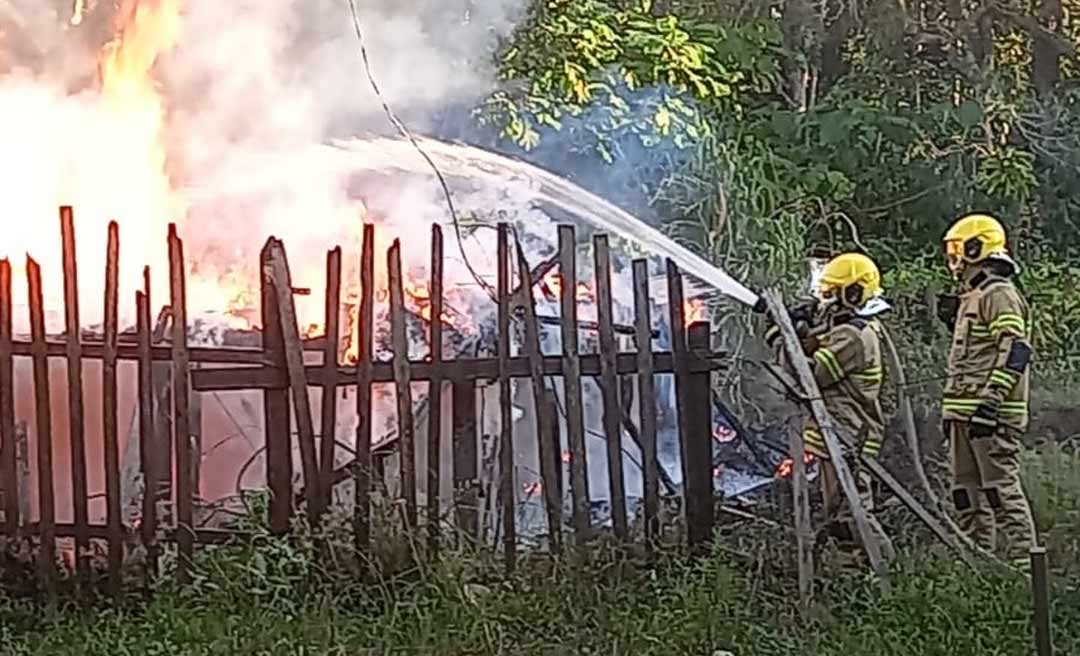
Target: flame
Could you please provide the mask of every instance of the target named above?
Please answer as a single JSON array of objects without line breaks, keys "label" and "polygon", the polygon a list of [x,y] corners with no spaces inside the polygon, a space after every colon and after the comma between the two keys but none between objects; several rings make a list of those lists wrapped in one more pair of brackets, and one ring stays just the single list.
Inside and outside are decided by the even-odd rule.
[{"label": "flame", "polygon": [[[777,468],[775,475],[778,478],[786,478],[792,475],[794,468],[794,461],[790,458],[783,460]],[[815,456],[807,452],[804,456],[804,464],[808,465],[812,463],[816,460]]]},{"label": "flame", "polygon": [[[552,268],[539,282],[540,291],[548,301],[556,301],[560,299],[563,287],[563,279],[561,273]],[[590,285],[584,282],[577,282],[576,300],[579,302],[593,302],[595,299],[595,295]]]},{"label": "flame", "polygon": [[705,321],[709,320],[708,306],[700,299],[686,299],[683,304],[684,318],[684,323],[688,326],[693,323]]}]

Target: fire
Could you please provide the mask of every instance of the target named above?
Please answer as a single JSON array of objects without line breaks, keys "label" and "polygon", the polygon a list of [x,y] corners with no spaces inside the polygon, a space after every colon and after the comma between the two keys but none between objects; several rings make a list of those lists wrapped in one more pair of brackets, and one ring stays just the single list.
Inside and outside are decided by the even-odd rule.
[{"label": "fire", "polygon": [[[548,301],[557,301],[560,299],[563,286],[563,279],[561,273],[552,268],[539,282],[540,291]],[[575,295],[578,302],[591,302],[595,300],[595,295],[590,285],[584,282],[578,282]]]},{"label": "fire", "polygon": [[709,320],[708,308],[704,301],[697,299],[686,299],[683,304],[684,318],[684,323],[687,325],[698,322],[707,321]]},{"label": "fire", "polygon": [[[790,457],[781,462],[776,471],[775,476],[779,478],[785,478],[790,477],[793,472],[794,466],[794,462]],[[808,465],[814,462],[817,459],[812,454],[806,453],[804,456],[804,464]]]}]

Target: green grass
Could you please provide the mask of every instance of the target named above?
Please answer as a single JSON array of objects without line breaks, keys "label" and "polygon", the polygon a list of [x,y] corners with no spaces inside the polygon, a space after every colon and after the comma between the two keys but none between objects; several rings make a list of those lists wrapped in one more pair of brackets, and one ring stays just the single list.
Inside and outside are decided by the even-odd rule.
[{"label": "green grass", "polygon": [[[263,536],[254,544],[202,554],[195,585],[181,590],[165,582],[149,601],[57,607],[0,598],[0,654],[192,654],[560,654],[709,655],[726,650],[737,656],[803,654],[825,656],[980,656],[1032,654],[1031,603],[1026,581],[988,567],[977,574],[935,551],[913,546],[893,567],[893,594],[884,597],[873,579],[860,569],[839,568],[828,558],[816,580],[817,593],[809,624],[798,621],[791,546],[778,534],[748,538],[744,529],[738,541],[724,539],[712,557],[694,560],[669,555],[652,564],[593,551],[590,563],[527,561],[513,577],[501,575],[499,564],[480,556],[449,553],[435,566],[402,570],[392,578],[363,583],[338,571],[313,573],[316,552],[308,540],[273,540]],[[1026,474],[1032,502],[1047,537],[1055,570],[1054,599],[1055,641],[1059,654],[1080,653],[1080,572],[1078,554],[1080,491],[1076,455],[1052,446],[1026,458]]]}]

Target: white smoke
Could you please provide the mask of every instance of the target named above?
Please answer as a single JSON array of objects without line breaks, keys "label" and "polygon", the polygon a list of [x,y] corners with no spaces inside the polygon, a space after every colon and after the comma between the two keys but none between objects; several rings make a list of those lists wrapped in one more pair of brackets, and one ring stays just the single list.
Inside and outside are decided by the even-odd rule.
[{"label": "white smoke", "polygon": [[[132,157],[130,171],[115,166],[136,125],[127,117],[110,116],[97,91],[98,53],[116,29],[115,2],[87,2],[83,22],[72,26],[73,0],[0,0],[0,116],[7,152],[0,161],[9,212],[2,220],[9,233],[15,222],[35,222],[0,249],[17,267],[28,250],[43,264],[47,308],[60,308],[60,267],[56,204],[75,204],[86,324],[99,322],[105,223],[115,217],[121,224],[121,313],[131,319],[131,297],[143,263],[153,265],[156,303],[167,299],[163,225],[177,221],[197,278],[254,277],[254,255],[270,234],[284,239],[303,284],[318,289],[324,251],[339,243],[348,248],[358,237],[358,210],[347,172],[322,164],[317,146],[332,137],[393,130],[367,78],[348,0],[179,0],[181,15],[177,45],[159,59],[155,72],[164,101],[167,166],[180,207],[146,192],[145,158]],[[525,15],[530,0],[426,0],[411,3],[355,0],[371,68],[388,103],[418,131],[438,109],[473,103],[494,88],[496,47]],[[427,179],[412,190],[401,189],[400,217],[378,217],[400,227],[427,215],[440,196]],[[212,284],[189,280],[189,297],[213,294]],[[25,285],[16,275],[17,303]],[[170,0],[140,0],[147,6]]]}]

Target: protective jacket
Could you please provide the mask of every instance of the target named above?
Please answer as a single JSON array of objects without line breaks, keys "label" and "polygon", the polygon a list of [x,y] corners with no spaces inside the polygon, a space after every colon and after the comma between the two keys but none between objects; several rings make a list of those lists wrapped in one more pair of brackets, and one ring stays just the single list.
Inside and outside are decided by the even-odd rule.
[{"label": "protective jacket", "polygon": [[976,267],[965,279],[964,290],[959,299],[952,343],[948,360],[948,376],[943,395],[943,420],[968,422],[979,406],[987,404],[997,407],[998,424],[1020,431],[1026,431],[1029,420],[1030,350],[1029,333],[1029,307],[1010,279],[997,274],[987,267]]},{"label": "protective jacket", "polygon": [[[880,400],[883,377],[880,325],[876,319],[855,317],[843,321],[831,320],[828,328],[807,350],[814,376],[822,394],[824,403],[831,417],[847,435],[856,440],[865,455],[875,457],[880,453],[884,432],[884,423]],[[827,447],[819,426],[810,415],[804,419],[803,436],[807,451],[821,458],[829,458]],[[793,374],[793,366],[784,358],[782,348],[779,353],[784,366]]]}]

